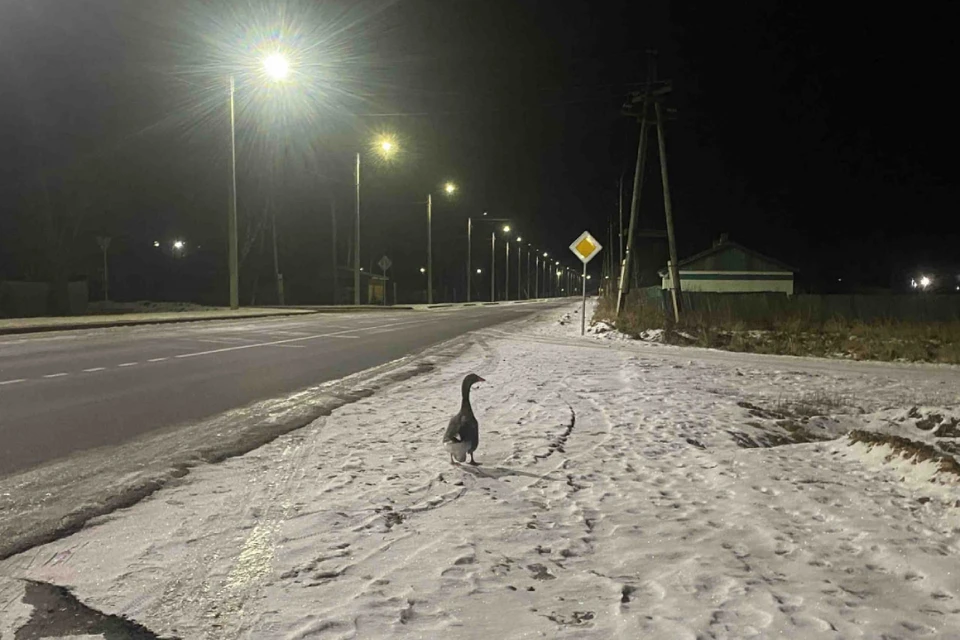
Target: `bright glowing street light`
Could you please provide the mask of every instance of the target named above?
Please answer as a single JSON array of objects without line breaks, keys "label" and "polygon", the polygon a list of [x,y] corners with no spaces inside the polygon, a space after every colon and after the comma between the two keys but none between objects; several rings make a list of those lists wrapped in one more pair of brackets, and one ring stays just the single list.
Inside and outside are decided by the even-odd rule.
[{"label": "bright glowing street light", "polygon": [[264,59],[264,69],[268,76],[276,80],[284,80],[289,76],[290,66],[288,61],[281,53],[275,53],[268,56]]},{"label": "bright glowing street light", "polygon": [[153,243],[153,245],[155,248],[159,248],[160,246],[160,242],[155,240]]},{"label": "bright glowing street light", "polygon": [[925,289],[931,285],[932,283],[932,279],[927,276],[922,276],[920,279],[919,283],[921,288]]},{"label": "bright glowing street light", "polygon": [[173,248],[176,250],[181,250],[183,249],[185,245],[184,241],[180,240],[177,240],[173,242]]},{"label": "bright glowing street light", "polygon": [[451,195],[456,192],[457,188],[455,184],[451,182],[447,182],[444,187],[445,192],[449,195]]},{"label": "bright glowing street light", "polygon": [[550,255],[549,254],[548,252],[544,252],[543,255],[544,258],[546,258]]},{"label": "bright glowing street light", "polygon": [[511,227],[508,225],[504,225],[502,230],[503,230],[504,233],[508,233],[511,231]]},{"label": "bright glowing street light", "polygon": [[427,273],[426,272],[426,268],[422,267],[420,269],[420,273],[423,274]]},{"label": "bright glowing street light", "polygon": [[399,151],[399,146],[392,135],[382,135],[376,139],[372,145],[375,152],[383,158],[387,159]]},{"label": "bright glowing street light", "polygon": [[522,237],[517,237],[516,240],[518,243],[522,242]]},{"label": "bright glowing street light", "polygon": [[478,268],[476,271],[477,274],[482,274],[482,269]]},{"label": "bright glowing street light", "polygon": [[[230,191],[228,218],[228,245],[229,287],[229,300],[231,309],[239,309],[239,251],[237,209],[236,148],[235,105],[235,78],[232,74],[229,78],[228,102],[230,125],[230,158],[231,168]],[[290,67],[288,60],[279,53],[273,53],[263,59],[263,67],[267,76],[277,81],[283,80],[289,75]]]}]

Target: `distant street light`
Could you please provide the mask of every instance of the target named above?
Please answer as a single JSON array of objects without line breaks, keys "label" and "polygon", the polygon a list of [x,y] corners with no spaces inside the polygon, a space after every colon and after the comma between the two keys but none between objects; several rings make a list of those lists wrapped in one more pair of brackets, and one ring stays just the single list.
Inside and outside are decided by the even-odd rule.
[{"label": "distant street light", "polygon": [[178,251],[183,249],[185,245],[185,243],[181,240],[177,240],[173,242],[173,248]]},{"label": "distant street light", "polygon": [[427,273],[426,272],[426,268],[422,267],[420,269],[420,273],[423,274]]},{"label": "distant street light", "polygon": [[[361,176],[361,154],[359,150],[355,155],[355,218],[354,241],[354,305],[360,305],[360,274],[363,270],[360,266],[360,198]],[[388,159],[398,151],[398,145],[392,137],[384,135],[377,138],[372,145],[373,150],[383,158]]]},{"label": "distant street light", "polygon": [[482,269],[478,268],[476,271],[477,274],[482,274]]},{"label": "distant street light", "polygon": [[[433,304],[433,280],[432,257],[432,194],[428,194],[427,203],[428,233],[428,260],[427,265],[428,277],[427,292],[428,304]],[[451,182],[447,182],[444,187],[444,190],[448,196],[452,196],[457,189],[456,185]]]}]

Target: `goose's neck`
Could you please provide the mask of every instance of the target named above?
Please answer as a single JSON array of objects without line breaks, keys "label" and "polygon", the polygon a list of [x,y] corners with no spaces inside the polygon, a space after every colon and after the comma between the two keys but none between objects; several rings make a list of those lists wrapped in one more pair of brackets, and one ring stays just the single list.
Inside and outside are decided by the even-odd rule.
[{"label": "goose's neck", "polygon": [[465,383],[462,387],[462,401],[460,410],[462,414],[469,415],[473,416],[472,407],[470,401],[470,385]]}]

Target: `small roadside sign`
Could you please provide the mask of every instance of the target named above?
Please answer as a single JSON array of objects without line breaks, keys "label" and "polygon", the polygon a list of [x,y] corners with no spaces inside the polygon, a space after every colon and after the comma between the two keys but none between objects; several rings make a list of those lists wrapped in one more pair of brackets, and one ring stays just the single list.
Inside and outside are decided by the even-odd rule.
[{"label": "small roadside sign", "polygon": [[591,261],[593,257],[603,249],[601,245],[588,231],[584,231],[569,247],[572,252],[579,258],[584,265]]},{"label": "small roadside sign", "polygon": [[581,322],[581,335],[584,335],[585,331],[586,295],[587,269],[587,264],[599,253],[602,248],[601,244],[587,231],[584,231],[569,247],[572,252],[580,259],[583,264],[582,291]]},{"label": "small roadside sign", "polygon": [[379,260],[378,265],[382,271],[386,272],[393,264],[391,260],[385,255]]}]

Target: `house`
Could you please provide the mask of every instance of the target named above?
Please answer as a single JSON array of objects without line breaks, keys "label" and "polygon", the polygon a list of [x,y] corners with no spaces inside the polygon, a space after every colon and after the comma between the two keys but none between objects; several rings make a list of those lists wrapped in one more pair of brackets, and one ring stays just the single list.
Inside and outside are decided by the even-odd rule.
[{"label": "house", "polygon": [[[724,233],[712,248],[681,261],[678,265],[682,290],[692,292],[742,293],[775,292],[792,295],[794,290],[794,275],[798,270],[779,261],[761,254],[729,240]],[[667,268],[659,270],[663,290],[671,289],[671,278]]]}]

